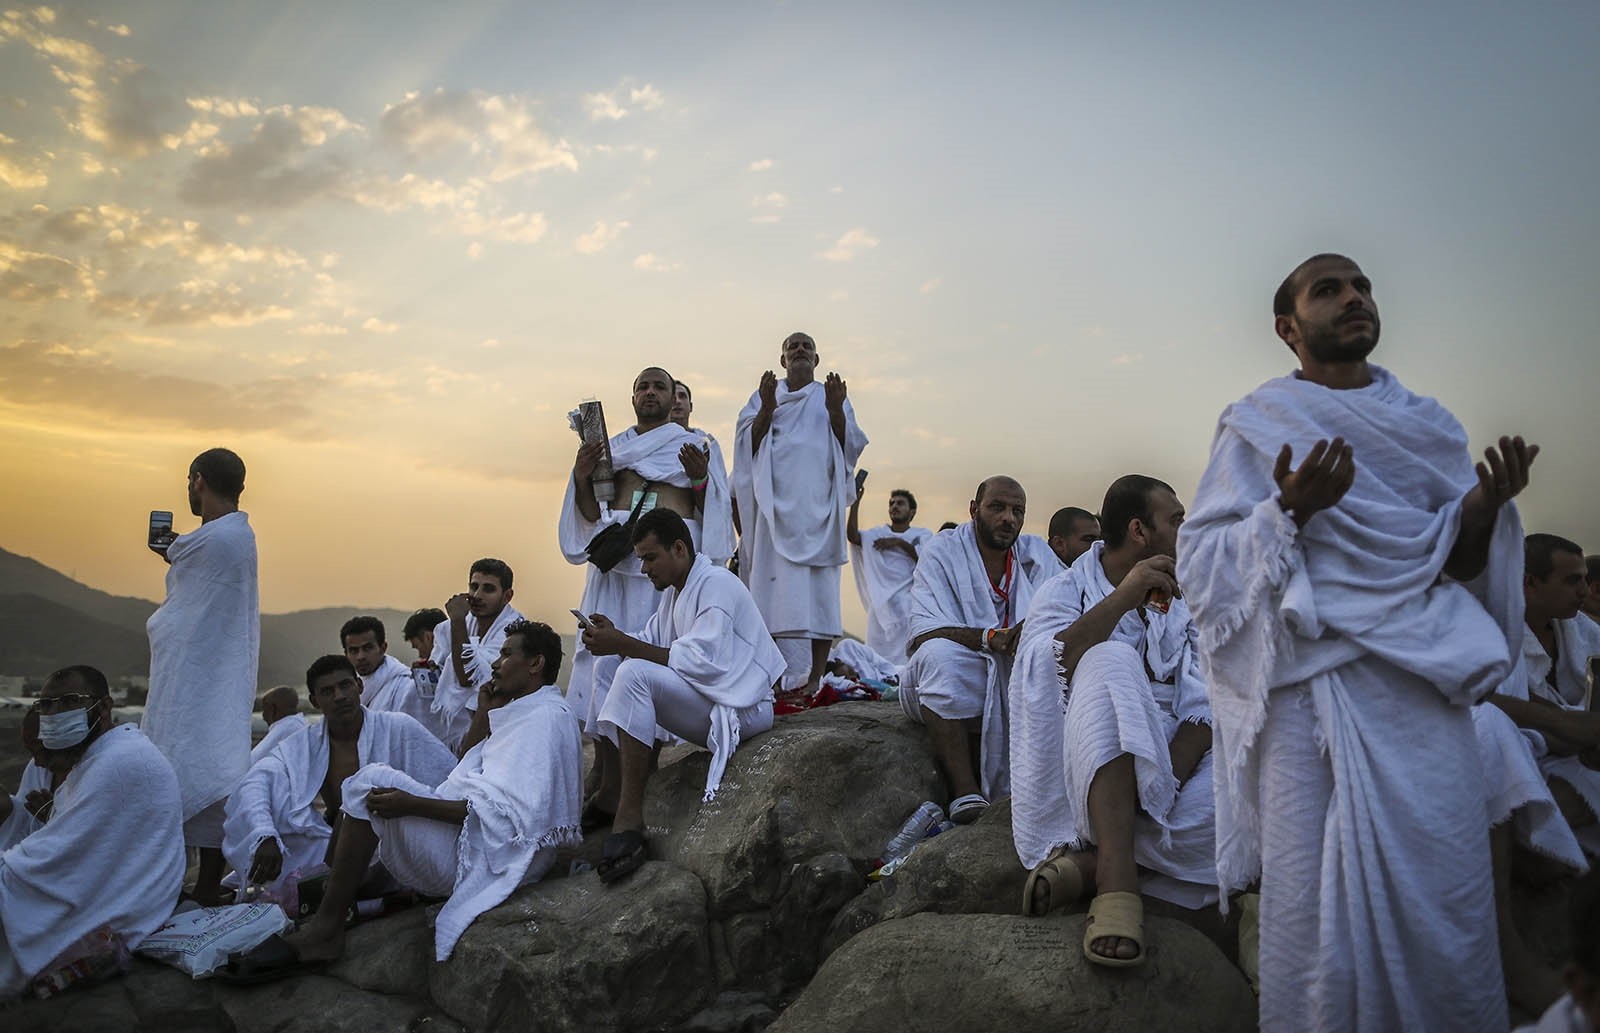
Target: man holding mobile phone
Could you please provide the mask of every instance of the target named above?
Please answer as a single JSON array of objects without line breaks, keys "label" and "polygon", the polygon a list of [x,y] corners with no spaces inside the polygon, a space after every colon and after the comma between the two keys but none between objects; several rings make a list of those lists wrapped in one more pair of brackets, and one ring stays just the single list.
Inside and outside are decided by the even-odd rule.
[{"label": "man holding mobile phone", "polygon": [[166,600],[147,622],[151,656],[149,694],[141,726],[148,738],[163,752],[177,774],[182,795],[185,844],[198,850],[200,865],[192,895],[205,905],[221,902],[223,811],[228,792],[249,768],[251,718],[257,681],[260,631],[256,542],[246,514],[238,508],[245,481],[245,463],[229,449],[215,448],[199,454],[189,466],[187,490],[191,512],[203,521],[196,531],[170,538],[162,556],[170,566],[166,580]]}]

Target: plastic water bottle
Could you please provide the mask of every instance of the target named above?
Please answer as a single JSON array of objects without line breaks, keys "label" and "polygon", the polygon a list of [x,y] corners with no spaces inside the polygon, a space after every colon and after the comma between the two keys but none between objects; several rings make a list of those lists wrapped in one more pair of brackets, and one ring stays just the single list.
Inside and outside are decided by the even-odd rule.
[{"label": "plastic water bottle", "polygon": [[945,820],[945,815],[939,804],[927,800],[908,818],[899,831],[887,844],[884,851],[883,860],[889,862],[903,857],[928,835],[930,830]]}]

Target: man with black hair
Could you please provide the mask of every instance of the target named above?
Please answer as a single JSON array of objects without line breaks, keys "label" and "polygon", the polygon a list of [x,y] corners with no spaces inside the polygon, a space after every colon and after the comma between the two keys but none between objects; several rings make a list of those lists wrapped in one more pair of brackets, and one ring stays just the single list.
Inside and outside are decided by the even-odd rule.
[{"label": "man with black hair", "polygon": [[434,650],[434,630],[441,623],[447,620],[447,616],[442,609],[429,607],[416,610],[406,619],[402,636],[407,643],[416,653],[420,661],[428,661]]},{"label": "man with black hair", "polygon": [[[734,536],[726,471],[719,449],[714,456],[706,438],[669,418],[677,383],[665,369],[649,366],[634,378],[632,404],[636,423],[611,438],[608,446],[596,442],[580,447],[564,500],[559,527],[560,547],[570,563],[587,565],[580,612],[605,612],[624,627],[641,627],[655,607],[655,593],[631,551],[607,572],[589,562],[587,548],[596,535],[608,527],[625,526],[635,510],[642,514],[661,508],[678,513],[689,525],[699,548],[720,565],[734,552]],[[587,810],[586,823],[595,828],[610,820],[610,812],[600,801],[615,798],[620,769],[613,744],[598,728],[599,716],[616,670],[617,660],[592,656],[580,640],[572,664],[567,695],[583,723],[585,735],[594,741],[597,797]],[[615,499],[606,506],[596,499],[592,474],[605,446],[609,448],[615,475]]]},{"label": "man with black hair", "polygon": [[910,592],[908,660],[901,681],[899,699],[906,715],[927,725],[929,742],[951,798],[950,818],[960,825],[977,820],[992,799],[1007,793],[1006,695],[1015,647],[1036,588],[1016,549],[1026,510],[1026,495],[1020,483],[1007,476],[991,476],[980,483],[969,505],[970,522],[933,537],[922,549]]},{"label": "man with black hair", "polygon": [[112,702],[105,676],[93,667],[73,666],[50,674],[31,709],[38,717],[44,764],[60,780],[47,823],[0,855],[0,1001],[18,995],[32,979],[57,967],[63,951],[91,932],[105,926],[131,949],[168,920],[181,892],[186,862],[182,830],[183,803],[178,779],[162,753],[133,725],[113,726]]},{"label": "man with black hair", "polygon": [[929,529],[911,526],[917,510],[916,498],[906,489],[896,489],[890,493],[888,508],[889,523],[864,530],[859,529],[859,509],[868,473],[863,469],[857,476],[857,496],[850,506],[846,529],[852,568],[857,589],[868,618],[866,644],[875,652],[897,666],[905,664],[908,635],[909,592],[918,557],[918,547],[933,535]]},{"label": "man with black hair", "polygon": [[1521,529],[1512,499],[1526,487],[1537,447],[1506,436],[1475,467],[1464,428],[1438,402],[1412,393],[1368,358],[1379,341],[1380,322],[1371,279],[1347,256],[1320,253],[1296,266],[1273,295],[1273,332],[1297,356],[1299,370],[1267,382],[1222,412],[1209,462],[1179,540],[1178,576],[1199,633],[1213,716],[1219,888],[1226,894],[1260,881],[1261,1030],[1504,1030],[1508,1024],[1496,926],[1483,776],[1471,707],[1505,679],[1520,647]]},{"label": "man with black hair", "polygon": [[304,876],[331,854],[342,805],[341,785],[366,763],[384,763],[430,785],[442,780],[456,764],[455,755],[409,714],[374,710],[362,705],[363,683],[348,655],[329,654],[314,661],[306,672],[307,693],[323,720],[279,746],[245,775],[228,800],[223,853],[241,879],[241,893],[249,883],[276,890],[286,878]]},{"label": "man with black hair", "polygon": [[1582,547],[1555,534],[1535,533],[1525,537],[1523,586],[1524,616],[1520,669],[1489,699],[1526,732],[1555,800],[1589,857],[1600,857],[1600,755],[1600,714],[1590,710],[1588,669],[1591,656],[1600,656],[1600,627],[1580,614],[1589,593]]},{"label": "man with black hair", "polygon": [[431,706],[433,716],[428,725],[453,750],[460,752],[462,739],[471,723],[479,691],[492,677],[492,664],[508,626],[523,617],[511,604],[513,593],[513,571],[503,560],[482,557],[469,568],[468,591],[452,596],[445,604],[446,619],[434,628],[434,649],[430,658],[440,675]]},{"label": "man with black hair", "polygon": [[1069,506],[1061,509],[1051,516],[1047,533],[1047,543],[1063,565],[1069,567],[1101,537],[1100,520],[1092,513],[1078,507]]},{"label": "man with black hair", "polygon": [[141,724],[148,738],[166,755],[177,774],[184,798],[184,841],[197,849],[200,863],[193,894],[204,905],[221,900],[223,806],[228,793],[250,765],[251,714],[257,686],[260,628],[256,541],[246,514],[238,508],[245,481],[245,465],[235,453],[218,447],[199,454],[190,465],[187,490],[191,512],[203,521],[197,530],[172,539],[162,554],[169,565],[165,602],[147,621],[151,658],[148,696]]},{"label": "man with black hair", "polygon": [[345,622],[340,631],[340,639],[344,654],[351,662],[361,679],[362,687],[361,705],[367,710],[403,713],[413,718],[443,741],[448,730],[432,707],[433,696],[421,693],[411,668],[389,654],[385,628],[381,620],[373,616],[357,616]]},{"label": "man with black hair", "polygon": [[660,595],[656,611],[636,634],[623,633],[605,614],[591,614],[583,634],[585,648],[595,655],[622,657],[599,721],[600,731],[613,740],[620,753],[621,777],[616,801],[607,800],[615,815],[598,872],[603,881],[612,882],[639,868],[646,856],[642,807],[651,747],[658,726],[713,753],[704,793],[707,801],[714,796],[731,755],[743,739],[770,729],[773,719],[774,689],[785,665],[747,589],[736,576],[695,551],[690,529],[678,514],[658,508],[640,519],[633,532],[634,549],[644,572]]},{"label": "man with black hair", "polygon": [[853,470],[868,440],[857,424],[845,381],[832,371],[820,383],[814,374],[820,358],[812,336],[798,332],[786,336],[779,349],[783,378],[768,369],[737,418],[733,478],[740,514],[739,575],[749,589],[773,636],[811,653],[804,689],[809,695],[818,689],[832,641],[843,633],[840,600],[841,569],[847,559],[846,510],[852,498]]},{"label": "man with black hair", "polygon": [[1175,549],[1185,510],[1169,485],[1152,477],[1129,474],[1112,483],[1103,501],[1104,537],[1064,574],[1052,579],[1034,595],[1011,683],[1011,742],[1014,837],[1022,864],[1032,870],[1024,891],[1023,912],[1038,915],[1073,903],[1092,886],[1094,894],[1082,948],[1089,962],[1120,968],[1143,962],[1143,891],[1191,909],[1216,901],[1215,826],[1211,772],[1211,714],[1189,611],[1177,591]]},{"label": "man with black hair", "polygon": [[383,763],[366,763],[342,784],[342,819],[324,895],[316,913],[291,935],[275,936],[248,954],[235,956],[219,975],[225,981],[252,983],[292,975],[307,965],[336,959],[343,953],[346,918],[375,856],[398,882],[431,896],[448,897],[434,920],[435,960],[448,960],[458,939],[476,917],[503,902],[518,886],[538,880],[553,867],[558,846],[578,842],[582,779],[582,745],[577,721],[556,684],[562,657],[560,637],[544,623],[519,620],[504,629],[491,679],[480,689],[461,759],[441,782],[423,781]]}]

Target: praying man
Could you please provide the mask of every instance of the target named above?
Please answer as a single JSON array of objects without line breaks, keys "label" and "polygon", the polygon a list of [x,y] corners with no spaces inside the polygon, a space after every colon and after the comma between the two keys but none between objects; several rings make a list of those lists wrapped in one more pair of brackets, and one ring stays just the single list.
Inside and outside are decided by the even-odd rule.
[{"label": "praying man", "polygon": [[898,667],[906,662],[909,592],[918,557],[918,548],[932,536],[930,529],[911,526],[917,510],[916,498],[907,490],[897,489],[890,493],[888,507],[889,523],[866,529],[859,530],[859,510],[867,475],[864,470],[857,474],[856,498],[850,505],[846,530],[856,587],[868,616],[867,646]]},{"label": "praying man", "polygon": [[1506,679],[1521,641],[1521,528],[1512,499],[1526,487],[1537,447],[1506,436],[1474,467],[1464,429],[1437,401],[1414,394],[1367,358],[1378,343],[1380,323],[1370,278],[1345,256],[1324,254],[1305,260],[1286,277],[1273,298],[1274,330],[1300,361],[1295,373],[1269,381],[1224,411],[1178,550],[1178,577],[1198,631],[1213,715],[1219,889],[1227,894],[1260,880],[1260,1029],[1504,1031],[1509,1023],[1497,939],[1484,784],[1470,707]]},{"label": "praying man", "polygon": [[908,659],[898,694],[904,713],[927,726],[930,744],[951,798],[949,818],[960,825],[977,820],[993,799],[1007,790],[1006,694],[1014,650],[1035,589],[1015,548],[1024,521],[1027,497],[1021,485],[1009,476],[993,476],[980,483],[969,506],[970,522],[934,537],[923,547],[910,592]]},{"label": "praying man", "polygon": [[452,596],[445,604],[446,619],[434,628],[434,648],[429,660],[439,669],[439,679],[432,704],[433,718],[428,724],[451,750],[462,751],[462,740],[470,726],[480,691],[492,678],[492,667],[507,627],[523,617],[511,604],[514,592],[512,568],[500,559],[484,558],[473,563],[469,570],[468,591]]},{"label": "praying man", "polygon": [[197,530],[172,539],[162,554],[168,565],[165,602],[147,621],[151,658],[148,699],[140,725],[151,742],[164,753],[177,774],[183,795],[184,843],[197,849],[199,864],[193,896],[204,906],[222,902],[222,826],[226,796],[251,763],[251,718],[257,685],[260,629],[256,541],[246,513],[238,509],[246,474],[244,462],[232,451],[216,447],[197,456],[189,467],[187,491],[191,512],[203,521]]},{"label": "praying man", "polygon": [[379,618],[372,616],[356,616],[345,622],[340,631],[340,641],[344,654],[354,667],[362,685],[361,706],[367,710],[402,713],[411,717],[443,742],[447,732],[432,704],[434,699],[421,691],[411,668],[389,654],[385,626]]},{"label": "praying man", "polygon": [[1142,891],[1192,910],[1217,901],[1211,757],[1211,716],[1190,617],[1175,580],[1175,548],[1185,511],[1169,484],[1143,475],[1126,475],[1112,484],[1102,506],[1105,536],[1033,596],[1010,687],[1013,833],[1020,860],[1031,872],[1024,890],[1023,912],[1037,916],[1073,903],[1094,887],[1082,949],[1090,963],[1110,967],[1138,966],[1145,958]]},{"label": "praying man", "polygon": [[[651,367],[640,372],[633,382],[632,403],[636,422],[609,440],[617,494],[614,505],[606,506],[596,500],[591,476],[605,449],[600,442],[580,446],[566,494],[558,528],[562,551],[571,564],[587,564],[580,613],[605,613],[624,627],[642,627],[655,609],[656,593],[632,551],[608,572],[588,563],[587,546],[598,532],[613,525],[626,525],[636,507],[641,515],[658,508],[675,512],[687,522],[699,546],[716,563],[725,563],[735,548],[729,488],[719,449],[714,456],[703,436],[670,419],[676,382],[663,368]],[[585,807],[585,826],[600,827],[610,822],[619,792],[620,767],[615,745],[599,731],[599,718],[618,665],[618,658],[593,656],[580,639],[575,652],[567,696],[595,747],[595,794]]]},{"label": "praying man", "polygon": [[785,664],[749,593],[737,576],[696,552],[687,522],[671,510],[657,509],[641,518],[633,531],[634,551],[659,595],[657,609],[635,636],[621,631],[605,614],[592,614],[583,633],[586,648],[595,655],[622,657],[600,718],[600,729],[618,747],[621,763],[621,784],[613,825],[597,872],[603,882],[612,883],[638,869],[648,857],[643,818],[643,796],[656,727],[712,751],[704,798],[713,799],[731,756],[741,742],[772,727],[775,687]]},{"label": "praying man", "polygon": [[228,799],[223,854],[241,877],[241,891],[251,884],[277,891],[286,879],[303,877],[330,856],[338,826],[344,780],[368,763],[383,763],[431,786],[443,780],[455,766],[456,756],[434,735],[408,714],[370,709],[362,704],[363,682],[348,656],[329,654],[313,662],[306,674],[307,692],[323,720],[280,745],[247,774]]},{"label": "praying man", "polygon": [[162,753],[133,725],[113,726],[112,703],[106,677],[93,667],[72,666],[50,674],[33,706],[45,765],[59,782],[46,822],[0,855],[0,1001],[18,996],[32,979],[53,969],[66,948],[103,925],[132,949],[169,919],[182,889],[186,863],[182,826],[183,799],[178,778]]},{"label": "praying man", "polygon": [[840,604],[840,569],[847,559],[846,509],[852,499],[853,469],[868,441],[856,422],[845,381],[832,371],[819,383],[815,376],[819,355],[812,337],[796,332],[783,340],[780,353],[782,380],[768,369],[737,419],[733,475],[742,535],[739,548],[739,572],[775,639],[809,642],[811,663],[803,690],[808,696],[819,688],[832,640],[843,634]]},{"label": "praying man", "polygon": [[374,856],[397,881],[427,896],[448,897],[434,921],[435,959],[446,961],[466,928],[482,913],[502,903],[517,887],[541,879],[553,866],[558,846],[579,841],[583,750],[577,721],[556,684],[563,652],[558,634],[542,623],[519,620],[504,629],[491,677],[479,691],[460,762],[436,786],[383,763],[367,762],[343,783],[341,822],[325,892],[316,914],[288,936],[274,936],[251,952],[235,957],[219,975],[226,981],[251,983],[294,974],[308,965],[337,959],[343,953],[346,915],[368,875]]}]

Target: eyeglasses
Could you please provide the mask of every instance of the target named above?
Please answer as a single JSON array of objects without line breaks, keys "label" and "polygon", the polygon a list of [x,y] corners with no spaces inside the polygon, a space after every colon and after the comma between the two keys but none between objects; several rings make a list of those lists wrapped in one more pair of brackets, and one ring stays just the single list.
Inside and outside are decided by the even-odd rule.
[{"label": "eyeglasses", "polygon": [[42,697],[35,700],[28,709],[31,713],[55,712],[89,706],[98,698],[94,695],[85,693],[70,693],[51,697]]}]

